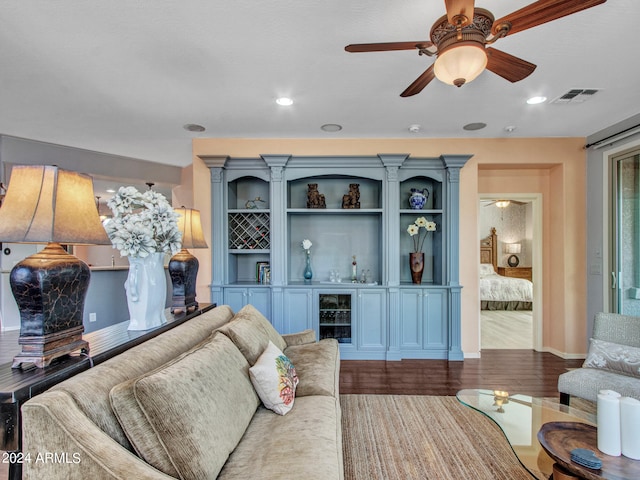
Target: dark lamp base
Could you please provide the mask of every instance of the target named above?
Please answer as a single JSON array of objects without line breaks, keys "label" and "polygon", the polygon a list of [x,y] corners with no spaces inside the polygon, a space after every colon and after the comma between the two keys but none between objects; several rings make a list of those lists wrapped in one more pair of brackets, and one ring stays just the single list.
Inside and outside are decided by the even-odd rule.
[{"label": "dark lamp base", "polygon": [[168,268],[172,282],[172,301],[171,312],[172,314],[197,310],[198,304],[195,299],[196,295],[196,281],[199,263],[196,257],[183,248],[183,249],[172,257],[169,263]]},{"label": "dark lamp base", "polygon": [[82,340],[84,302],[90,279],[90,271],[87,265],[76,257],[68,253],[58,243],[49,243],[43,250],[21,261],[11,270],[10,277],[11,289],[20,312],[21,328],[18,342],[22,347],[22,352],[14,358],[12,368],[18,368],[24,363],[32,363],[41,368],[45,367],[55,358],[69,354],[80,349],[89,350],[88,343]]},{"label": "dark lamp base", "polygon": [[23,363],[27,364],[31,363],[40,368],[46,367],[55,359],[69,354],[79,350],[88,355],[89,353],[89,344],[81,338],[85,327],[76,327],[76,328],[63,331],[58,333],[42,336],[20,337],[18,342],[22,347],[22,351],[14,357],[13,361],[12,368],[20,368]]}]

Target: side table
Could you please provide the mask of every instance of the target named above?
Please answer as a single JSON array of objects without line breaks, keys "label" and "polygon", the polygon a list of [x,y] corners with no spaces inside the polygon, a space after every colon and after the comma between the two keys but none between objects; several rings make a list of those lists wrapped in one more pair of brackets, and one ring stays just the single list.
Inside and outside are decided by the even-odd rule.
[{"label": "side table", "polygon": [[[588,424],[577,422],[550,422],[542,425],[538,433],[538,439],[541,445],[548,455],[566,470],[582,479],[593,480],[631,480],[640,479],[640,461],[630,459],[623,456],[609,456],[597,450],[597,428]],[[576,448],[582,448],[594,451],[599,459],[602,460],[602,468],[597,470],[587,468],[571,461],[570,452]]]}]

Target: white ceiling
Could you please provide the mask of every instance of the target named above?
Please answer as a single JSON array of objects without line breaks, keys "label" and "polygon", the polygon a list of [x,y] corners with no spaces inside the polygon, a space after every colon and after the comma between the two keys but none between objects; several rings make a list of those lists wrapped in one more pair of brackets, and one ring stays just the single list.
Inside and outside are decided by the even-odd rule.
[{"label": "white ceiling", "polygon": [[[352,54],[344,51],[344,46],[353,43],[428,40],[431,26],[445,11],[443,0],[270,0],[116,0],[102,1],[64,0],[3,0],[0,4],[0,134],[9,135],[182,166],[191,163],[191,138],[198,137],[401,138],[432,137],[547,137],[586,136],[640,112],[640,57],[636,30],[640,15],[640,1],[616,0],[500,40],[493,46],[538,65],[533,75],[514,85],[488,71],[460,89],[434,81],[417,96],[402,99],[399,94],[434,61],[411,51]],[[528,106],[524,100],[533,95],[545,95],[551,100],[574,88],[602,88],[596,96],[582,104]],[[483,0],[475,5],[489,10],[498,18],[531,3],[527,0]],[[473,133],[462,130],[463,124],[482,121],[489,126]],[[276,106],[275,99],[283,94],[296,100],[289,108]],[[188,123],[203,124],[205,133],[192,134],[181,127]],[[319,128],[329,122],[343,125],[340,133],[325,133]],[[419,134],[408,132],[409,125],[422,125]],[[511,134],[504,131],[506,126],[517,126]]]}]

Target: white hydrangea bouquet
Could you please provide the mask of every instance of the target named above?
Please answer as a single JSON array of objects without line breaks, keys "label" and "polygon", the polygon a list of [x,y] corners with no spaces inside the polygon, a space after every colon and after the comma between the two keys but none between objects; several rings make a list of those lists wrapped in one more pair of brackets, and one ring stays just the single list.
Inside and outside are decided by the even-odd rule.
[{"label": "white hydrangea bouquet", "polygon": [[143,258],[152,253],[169,253],[174,254],[180,251],[182,236],[177,224],[178,215],[163,195],[152,190],[141,193],[133,186],[120,187],[118,191],[107,203],[113,214],[113,218],[105,224],[105,228],[114,248],[120,251],[121,256],[138,257]]},{"label": "white hydrangea bouquet", "polygon": [[[418,217],[415,222],[408,226],[407,231],[413,239],[414,245],[414,253],[422,252],[423,245],[426,238],[429,232],[436,231],[436,223],[431,221],[427,221],[425,217]],[[421,227],[425,229],[424,234],[420,232]]]}]

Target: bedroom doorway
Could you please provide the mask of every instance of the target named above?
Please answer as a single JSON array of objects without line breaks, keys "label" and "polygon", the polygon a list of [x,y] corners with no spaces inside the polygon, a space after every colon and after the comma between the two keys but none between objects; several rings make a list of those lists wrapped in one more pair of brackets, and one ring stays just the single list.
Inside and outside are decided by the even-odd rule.
[{"label": "bedroom doorway", "polygon": [[[542,194],[504,194],[492,193],[479,195],[479,226],[481,239],[486,239],[492,228],[497,230],[495,273],[502,277],[516,277],[530,280],[529,289],[530,309],[523,309],[522,303],[516,305],[515,300],[508,302],[482,302],[479,311],[480,350],[487,349],[513,349],[540,350],[542,343],[542,284]],[[496,200],[508,200],[512,202],[502,208],[495,206]],[[486,267],[480,267],[486,273]],[[517,288],[527,288],[521,285]],[[519,292],[516,297],[521,298]]]}]

